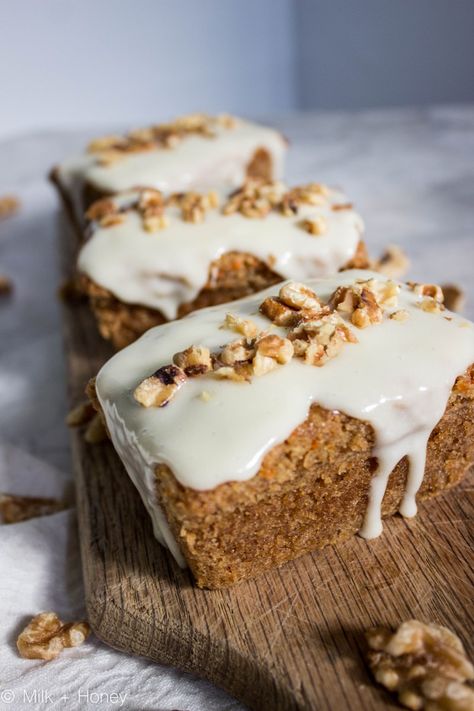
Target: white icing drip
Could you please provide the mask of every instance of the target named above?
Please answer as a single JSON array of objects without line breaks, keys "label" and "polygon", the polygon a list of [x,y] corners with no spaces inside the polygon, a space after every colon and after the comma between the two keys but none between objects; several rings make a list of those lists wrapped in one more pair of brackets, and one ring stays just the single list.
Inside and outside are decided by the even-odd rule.
[{"label": "white icing drip", "polygon": [[212,138],[190,135],[184,138],[173,148],[125,154],[123,158],[107,166],[99,165],[97,154],[84,154],[65,162],[59,169],[60,180],[75,196],[75,202],[80,201],[80,189],[86,181],[101,191],[113,193],[145,185],[167,192],[211,189],[220,184],[235,187],[243,183],[247,166],[257,148],[266,148],[272,156],[274,178],[280,178],[283,173],[283,163],[286,150],[286,142],[280,133],[273,129],[238,119],[235,128],[216,127],[216,137]]},{"label": "white icing drip", "polygon": [[107,411],[108,415],[108,422],[112,423],[114,445],[120,454],[122,462],[130,478],[138,490],[152,521],[154,535],[163,546],[168,548],[180,566],[185,568],[186,564],[164,514],[156,498],[156,491],[154,465],[150,462],[146,452],[140,446],[135,434],[128,432],[122,419],[118,413],[116,407],[112,405]]},{"label": "white icing drip", "polygon": [[[383,323],[360,330],[354,328],[360,343],[347,345],[339,355],[320,368],[306,365],[297,359],[247,384],[200,377],[189,380],[166,408],[142,408],[131,396],[138,382],[171,360],[173,354],[194,343],[216,348],[234,339],[235,334],[219,329],[227,311],[251,318],[263,329],[268,328],[269,321],[257,313],[265,294],[277,294],[277,288],[235,303],[197,312],[182,320],[153,329],[132,345],[115,355],[101,370],[97,379],[98,396],[103,407],[115,446],[122,459],[134,461],[134,477],[153,517],[154,493],[139,482],[148,476],[141,463],[144,457],[149,468],[155,463],[168,464],[180,484],[199,490],[211,489],[225,482],[248,480],[257,472],[266,453],[276,444],[285,440],[297,425],[305,420],[311,403],[316,402],[326,409],[340,411],[371,424],[377,437],[373,454],[378,459],[379,467],[372,481],[366,518],[361,534],[370,539],[381,532],[380,508],[390,471],[406,454],[411,460],[406,490],[400,509],[406,517],[416,513],[415,495],[422,481],[427,438],[443,414],[454,381],[474,360],[474,325],[447,311],[437,314],[427,313],[415,306],[419,298],[405,286],[401,288],[398,308],[408,309],[409,317],[404,323],[385,318]],[[308,285],[325,300],[338,285],[351,283],[357,278],[366,278],[371,273],[350,271],[327,279],[309,281]],[[117,428],[115,411],[120,414],[121,428]],[[211,397],[204,400],[199,396],[204,389]]]},{"label": "white icing drip", "polygon": [[[137,211],[128,212],[125,222],[112,227],[96,228],[80,253],[77,267],[94,281],[111,292],[123,302],[141,304],[160,310],[168,320],[176,318],[179,305],[195,298],[208,279],[209,266],[213,260],[232,250],[250,253],[267,263],[271,261],[272,269],[283,277],[300,281],[336,272],[353,257],[363,230],[363,224],[359,215],[351,210],[332,211],[331,204],[347,202],[344,194],[332,190],[327,206],[302,205],[297,215],[288,218],[274,211],[261,219],[250,219],[240,214],[223,215],[221,210],[210,210],[202,223],[196,224],[183,221],[177,209],[167,209],[170,220],[169,226],[154,233],[145,232]],[[327,225],[327,232],[319,237],[310,234],[300,226],[301,219],[312,219],[323,215]],[[134,193],[125,193],[115,199],[122,205],[129,203]]]}]

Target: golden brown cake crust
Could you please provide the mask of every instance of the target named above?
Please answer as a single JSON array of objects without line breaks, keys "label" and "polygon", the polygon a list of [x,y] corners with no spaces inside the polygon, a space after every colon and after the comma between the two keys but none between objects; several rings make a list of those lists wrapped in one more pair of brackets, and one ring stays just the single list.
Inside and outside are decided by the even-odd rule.
[{"label": "golden brown cake crust", "polygon": [[[180,318],[195,310],[233,301],[261,291],[282,281],[282,277],[254,255],[230,251],[211,263],[208,274],[208,280],[193,301],[181,304],[178,310],[178,317]],[[112,293],[82,274],[79,279],[80,287],[89,299],[90,305],[95,315],[101,335],[112,342],[116,349],[120,349],[130,344],[151,327],[163,324],[167,320],[160,311],[145,306],[125,303],[116,298]],[[349,268],[368,268],[369,262],[365,245],[361,240]]]},{"label": "golden brown cake crust", "polygon": [[[248,481],[226,483],[211,491],[199,491],[182,487],[165,464],[156,468],[157,498],[199,586],[207,588],[225,587],[282,564],[303,554],[347,539],[360,529],[367,505],[369,485],[377,463],[372,454],[374,435],[371,425],[341,413],[328,411],[314,403],[307,419],[281,444],[276,446],[267,454],[257,475]],[[428,446],[425,476],[417,498],[421,500],[434,496],[458,483],[474,461],[474,365],[457,380],[443,417],[431,434]],[[393,470],[383,502],[382,511],[384,518],[396,513],[403,494],[408,468],[405,457]]]}]

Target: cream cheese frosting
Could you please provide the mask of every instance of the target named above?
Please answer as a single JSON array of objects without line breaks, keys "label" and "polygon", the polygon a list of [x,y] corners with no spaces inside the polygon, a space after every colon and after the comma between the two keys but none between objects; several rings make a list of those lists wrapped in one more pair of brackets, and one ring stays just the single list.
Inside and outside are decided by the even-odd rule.
[{"label": "cream cheese frosting", "polygon": [[247,166],[257,149],[264,148],[269,152],[272,162],[273,178],[280,178],[283,173],[283,164],[287,146],[285,139],[277,130],[235,117],[231,125],[216,120],[212,137],[190,133],[174,145],[150,150],[123,153],[120,159],[103,164],[100,152],[89,152],[65,161],[58,169],[59,180],[72,196],[77,214],[81,214],[81,190],[85,183],[94,186],[99,192],[114,193],[144,185],[167,192],[210,189],[220,185],[236,187],[244,181]]},{"label": "cream cheese frosting", "polygon": [[[261,330],[269,330],[269,320],[258,311],[265,296],[278,294],[279,287],[228,305],[198,311],[181,320],[155,328],[113,357],[97,375],[97,392],[114,445],[153,519],[156,536],[170,548],[180,564],[184,561],[155,498],[155,467],[159,462],[168,465],[181,485],[197,490],[210,490],[228,481],[245,481],[256,475],[267,451],[284,440],[305,420],[312,402],[370,423],[375,433],[374,455],[379,467],[373,476],[366,515],[360,534],[370,539],[381,534],[381,503],[390,472],[405,455],[409,459],[409,473],[400,513],[407,518],[416,515],[416,494],[423,479],[427,440],[444,411],[455,380],[474,360],[474,324],[446,310],[434,314],[420,308],[422,297],[406,285],[400,285],[397,308],[408,314],[404,322],[385,316],[380,324],[354,331],[359,343],[348,343],[342,351],[322,367],[309,366],[297,358],[248,383],[217,379],[209,375],[189,379],[166,407],[142,407],[132,396],[141,380],[172,361],[173,355],[197,343],[214,351],[236,337],[221,327],[227,312],[253,321]],[[305,282],[325,302],[338,286],[347,286],[370,277],[385,282],[384,276],[364,271],[346,271],[331,277]],[[270,332],[284,335],[284,329],[273,326]]]},{"label": "cream cheese frosting", "polygon": [[[168,320],[176,318],[180,304],[192,301],[207,282],[211,263],[227,252],[235,251],[252,254],[266,263],[284,279],[304,280],[336,272],[353,257],[363,232],[362,218],[352,208],[333,210],[334,206],[346,206],[347,199],[343,192],[325,189],[325,197],[320,204],[300,204],[296,213],[287,216],[274,209],[262,218],[249,218],[238,212],[224,215],[221,208],[209,210],[202,222],[196,224],[182,220],[178,208],[167,208],[168,227],[152,233],[146,231],[139,214],[133,209],[126,213],[124,222],[103,228],[97,221],[91,225],[90,237],[79,253],[78,269],[99,285],[107,289],[123,302],[144,305],[161,311]],[[301,226],[305,220],[324,220],[324,234],[313,235]],[[137,200],[137,194],[132,191],[115,197],[114,201],[125,208]]]}]

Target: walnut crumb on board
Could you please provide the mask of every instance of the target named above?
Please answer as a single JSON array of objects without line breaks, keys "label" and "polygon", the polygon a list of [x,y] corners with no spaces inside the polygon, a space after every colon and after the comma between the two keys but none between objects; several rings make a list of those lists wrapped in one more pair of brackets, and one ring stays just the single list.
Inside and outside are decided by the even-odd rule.
[{"label": "walnut crumb on board", "polygon": [[16,213],[19,209],[21,204],[19,199],[13,195],[8,195],[0,196],[0,220],[11,216]]},{"label": "walnut crumb on board", "polygon": [[51,498],[22,496],[4,493],[0,495],[0,518],[4,524],[13,524],[29,520],[35,518],[50,515],[63,510],[67,507],[67,503],[63,500]]},{"label": "walnut crumb on board", "polygon": [[20,656],[27,659],[41,659],[45,661],[49,661],[57,657],[64,648],[76,647],[83,643],[90,633],[90,626],[84,621],[64,624],[54,612],[42,612],[34,617],[17,638],[17,646]]},{"label": "walnut crumb on board", "polygon": [[101,413],[97,412],[89,422],[84,434],[84,439],[88,444],[92,444],[94,445],[104,443],[108,438],[108,434]]},{"label": "walnut crumb on board", "polygon": [[379,627],[368,630],[366,636],[369,648],[367,655],[369,665],[376,681],[392,692],[397,693],[400,704],[414,711],[421,709],[428,711],[472,711],[474,707],[474,689],[465,682],[474,680],[474,668],[468,659],[460,639],[447,628],[433,624],[426,624],[416,620],[408,620],[400,625],[395,632],[386,628]]},{"label": "walnut crumb on board", "polygon": [[79,427],[91,421],[95,414],[95,409],[92,403],[88,400],[80,403],[69,412],[66,418],[66,423],[68,427]]}]

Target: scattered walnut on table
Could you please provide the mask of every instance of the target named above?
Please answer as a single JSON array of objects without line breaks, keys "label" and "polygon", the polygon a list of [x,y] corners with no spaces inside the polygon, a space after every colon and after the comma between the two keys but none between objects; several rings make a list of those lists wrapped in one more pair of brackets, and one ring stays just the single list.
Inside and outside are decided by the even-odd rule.
[{"label": "scattered walnut on table", "polygon": [[17,647],[21,657],[28,659],[39,659],[50,661],[58,656],[64,648],[76,647],[83,643],[90,633],[90,626],[84,621],[64,624],[54,612],[44,612],[35,616],[20,634],[17,640]]},{"label": "scattered walnut on table", "polygon": [[63,510],[68,506],[65,501],[52,498],[23,496],[5,493],[0,495],[0,517],[4,524],[13,524],[29,520],[35,518],[50,515]]},{"label": "scattered walnut on table", "polygon": [[468,659],[462,644],[458,637],[447,628],[433,624],[425,624],[416,620],[410,620],[400,625],[395,632],[386,628],[378,627],[367,631],[366,636],[369,648],[367,655],[369,665],[376,680],[390,691],[397,693],[401,704],[414,711],[421,709],[428,711],[471,711],[474,707],[474,689],[464,682],[474,680],[474,668]]},{"label": "scattered walnut on table", "polygon": [[19,199],[15,195],[8,195],[0,196],[0,219],[4,219],[9,217],[15,214],[20,208],[21,203]]},{"label": "scattered walnut on table", "polygon": [[0,296],[6,296],[10,295],[13,291],[13,282],[10,278],[5,275],[0,275]]}]

